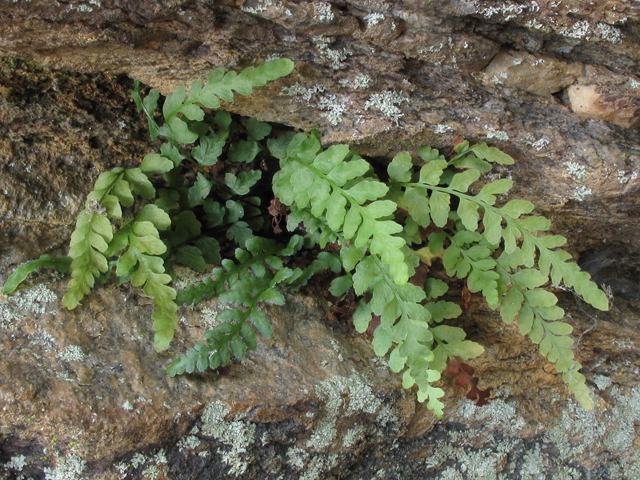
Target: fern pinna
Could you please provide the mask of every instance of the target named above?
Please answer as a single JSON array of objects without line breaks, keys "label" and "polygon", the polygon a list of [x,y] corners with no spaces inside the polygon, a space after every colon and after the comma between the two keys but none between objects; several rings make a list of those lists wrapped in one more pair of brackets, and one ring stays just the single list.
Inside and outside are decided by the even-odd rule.
[{"label": "fern pinna", "polygon": [[[586,409],[593,406],[572,350],[571,328],[554,294],[541,287],[564,284],[596,308],[607,310],[609,300],[561,247],[565,237],[547,234],[551,222],[533,213],[533,203],[516,199],[497,206],[497,195],[507,195],[514,183],[508,179],[486,181],[493,164],[509,165],[515,162],[509,155],[483,143],[471,145],[466,141],[458,143],[449,159],[429,147],[418,148],[415,158],[401,152],[388,164],[383,182],[370,163],[344,144],[323,149],[317,132],[272,134],[272,125],[251,118],[238,124],[230,114],[219,109],[219,99],[231,102],[235,92],[248,96],[253,88],[291,73],[294,64],[279,58],[238,74],[217,69],[204,82],[192,82],[188,95],[184,84],[165,97],[160,125],[155,115],[161,95],[153,89],[143,99],[138,82],[132,94],[137,107],[147,118],[152,139],[164,138],[159,152],[147,155],[138,168],[116,168],[100,175],[77,221],[68,256],[56,259],[46,256],[18,268],[3,287],[10,294],[29,272],[39,267],[71,268],[71,278],[63,304],[74,310],[99,278],[102,282],[113,269],[121,282],[129,281],[153,298],[156,349],[167,349],[177,327],[177,309],[215,296],[231,306],[217,315],[218,324],[165,369],[170,376],[227,365],[232,355],[239,359],[257,346],[257,333],[269,338],[271,323],[261,309],[261,302],[284,304],[283,288],[298,289],[320,272],[331,272],[330,293],[338,298],[354,295],[359,299],[352,319],[357,332],[367,332],[374,316],[380,320],[372,335],[375,354],[388,357],[391,371],[403,374],[403,387],[417,386],[417,396],[441,417],[443,390],[434,386],[452,358],[474,359],[485,351],[480,344],[465,339],[463,329],[442,323],[461,314],[460,306],[440,299],[449,289],[444,281],[428,277],[421,287],[409,282],[420,265],[440,261],[448,276],[464,279],[471,293],[481,293],[507,324],[516,321],[520,331],[539,346]],[[268,226],[263,173],[257,165],[266,160],[280,162],[270,186],[281,205],[287,206],[287,236]],[[213,264],[214,269],[199,282],[178,292],[172,287],[172,269],[176,262],[204,274]],[[287,259],[304,251],[318,255],[304,268],[289,268]],[[474,182],[485,182],[476,194],[469,192]],[[234,251],[234,258],[222,258],[224,251]]]}]

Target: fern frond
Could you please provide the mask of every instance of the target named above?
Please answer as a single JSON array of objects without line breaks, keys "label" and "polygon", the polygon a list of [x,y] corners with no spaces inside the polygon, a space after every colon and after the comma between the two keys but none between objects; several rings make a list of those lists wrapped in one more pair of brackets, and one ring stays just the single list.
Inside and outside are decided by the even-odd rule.
[{"label": "fern frond", "polygon": [[284,305],[284,297],[280,291],[281,287],[299,281],[303,274],[300,269],[292,270],[283,266],[281,256],[293,255],[303,246],[304,240],[299,236],[294,236],[285,249],[280,249],[274,241],[255,236],[247,242],[246,250],[240,248],[235,251],[238,264],[229,259],[222,260],[222,268],[213,269],[212,277],[180,294],[180,301],[188,302],[216,295],[221,302],[238,305],[218,313],[217,318],[221,323],[203,334],[207,344],[200,342],[172,362],[165,371],[168,375],[172,376],[186,372],[192,373],[196,368],[200,371],[227,365],[231,357],[231,353],[238,359],[243,359],[247,349],[254,350],[258,344],[253,328],[266,338],[270,338],[272,330],[269,320],[264,313],[257,308],[259,302],[266,302],[278,305]]},{"label": "fern frond", "polygon": [[[156,90],[152,89],[148,96],[143,100],[140,94],[138,81],[131,93],[137,106],[139,112],[144,112],[148,120],[152,140],[160,135],[175,143],[192,144],[200,137],[196,125],[204,119],[204,112],[201,107],[210,108],[220,108],[219,98],[233,103],[234,91],[242,95],[251,95],[253,87],[264,86],[268,82],[287,75],[293,70],[294,64],[288,59],[276,59],[257,66],[244,69],[239,75],[235,72],[225,73],[224,68],[218,68],[210,73],[204,85],[199,79],[192,83],[187,98],[185,85],[181,84],[172,92],[167,95],[163,106],[164,126],[158,126],[153,116],[160,95]],[[195,152],[209,158],[204,162],[211,164],[213,153]],[[218,139],[212,138],[213,143]]]},{"label": "fern frond", "polygon": [[[441,389],[430,385],[440,379],[440,374],[446,367],[446,361],[453,356],[460,356],[466,359],[473,358],[481,354],[484,350],[479,344],[465,340],[465,332],[458,328],[441,326],[433,327],[431,323],[447,318],[456,318],[461,312],[460,307],[450,302],[430,302],[422,304],[427,298],[425,290],[410,283],[403,285],[397,285],[391,276],[388,267],[374,256],[366,256],[357,264],[356,272],[353,276],[353,284],[357,294],[361,294],[368,290],[371,294],[371,302],[361,300],[354,315],[354,324],[357,331],[362,332],[366,331],[373,314],[378,315],[381,322],[374,332],[373,344],[376,355],[384,356],[391,350],[389,366],[394,373],[403,372],[403,387],[410,388],[414,385],[418,385],[418,400],[422,402],[428,399],[428,406],[441,418],[443,405],[439,398],[445,394]],[[430,300],[447,291],[448,287],[443,282],[437,283],[432,282]]]},{"label": "fern frond", "polygon": [[584,376],[577,371],[582,367],[574,358],[574,354],[571,348],[574,342],[569,336],[574,328],[569,324],[557,320],[564,319],[564,310],[556,305],[557,299],[554,294],[538,287],[548,282],[548,276],[536,269],[522,269],[512,274],[503,268],[499,268],[503,283],[507,284],[509,289],[501,300],[500,314],[505,323],[510,323],[517,318],[518,327],[523,335],[528,335],[533,342],[540,345],[540,353],[548,358],[550,362],[555,363],[556,370],[561,373],[564,381],[568,383],[569,387],[583,407],[588,410],[593,409],[593,403],[584,382]]},{"label": "fern frond", "polygon": [[[469,187],[491,168],[485,160],[502,164],[512,164],[513,158],[484,143],[470,148],[466,141],[456,147],[456,156],[448,162],[431,149],[420,150],[419,155],[428,162],[420,169],[418,180],[408,160],[398,155],[387,168],[391,181],[390,188],[398,202],[419,225],[426,226],[431,222],[444,229],[451,220],[455,221],[455,233],[447,236],[451,243],[446,249],[442,258],[448,275],[466,279],[470,292],[482,292],[491,307],[500,307],[503,320],[508,323],[517,318],[521,332],[540,345],[540,350],[555,366],[583,406],[588,409],[593,406],[584,382],[584,377],[577,372],[581,365],[573,359],[571,329],[568,324],[556,321],[563,318],[565,312],[554,304],[558,301],[554,294],[538,288],[548,282],[550,272],[552,282],[557,285],[561,282],[572,288],[594,307],[604,310],[608,308],[608,298],[578,265],[567,261],[571,259],[570,253],[554,249],[566,243],[564,237],[555,235],[535,236],[550,229],[550,222],[542,216],[530,216],[535,206],[530,202],[518,199],[509,201],[501,207],[495,207],[496,195],[506,194],[514,183],[508,179],[501,179],[485,184],[477,195],[467,193]],[[461,173],[446,174],[446,168],[450,165],[465,169]],[[491,255],[502,243],[504,249],[497,262]],[[431,255],[438,252],[442,245],[439,239],[433,247],[429,245]],[[452,212],[451,197],[457,197],[457,208]],[[482,233],[477,232],[481,220],[483,227]],[[538,260],[540,270],[532,269]]]},{"label": "fern frond", "polygon": [[116,272],[117,276],[130,275],[132,286],[143,286],[143,292],[153,298],[152,304],[155,308],[152,318],[154,320],[153,327],[156,332],[155,339],[155,348],[159,351],[167,348],[177,327],[177,317],[175,313],[179,307],[175,304],[176,291],[167,285],[171,282],[171,277],[165,273],[164,262],[160,256],[166,252],[167,248],[159,237],[159,230],[166,230],[172,224],[169,216],[160,208],[151,204],[144,207],[132,222],[126,223],[117,234],[129,248],[121,255],[116,264]]},{"label": "fern frond", "polygon": [[3,293],[8,294],[13,293],[17,288],[26,278],[28,274],[40,268],[53,268],[60,273],[66,273],[71,263],[72,259],[67,256],[52,257],[50,254],[42,254],[39,259],[33,260],[19,266],[7,279],[3,287]]},{"label": "fern frond", "polygon": [[307,209],[316,218],[324,216],[330,230],[342,236],[346,241],[352,241],[356,247],[366,247],[375,255],[379,255],[383,262],[388,265],[395,282],[403,286],[408,280],[409,268],[405,262],[402,250],[406,243],[405,239],[394,235],[403,231],[403,227],[391,219],[397,207],[393,201],[380,199],[388,192],[388,187],[373,176],[367,176],[372,168],[364,159],[354,157],[347,145],[335,145],[322,152],[318,140],[313,136],[296,144],[296,137],[292,140],[281,163],[281,169],[274,177],[273,190],[284,204],[295,205],[300,209]]},{"label": "fern frond", "polygon": [[75,229],[71,237],[69,256],[73,259],[70,266],[72,278],[68,285],[68,290],[63,299],[63,305],[70,309],[74,309],[86,294],[90,292],[95,282],[95,278],[107,271],[108,265],[104,253],[113,237],[112,229],[109,218],[119,219],[122,215],[120,204],[123,200],[128,203],[131,194],[129,185],[124,179],[125,169],[120,167],[101,174],[96,182],[94,189],[88,196],[85,209],[78,216]]}]

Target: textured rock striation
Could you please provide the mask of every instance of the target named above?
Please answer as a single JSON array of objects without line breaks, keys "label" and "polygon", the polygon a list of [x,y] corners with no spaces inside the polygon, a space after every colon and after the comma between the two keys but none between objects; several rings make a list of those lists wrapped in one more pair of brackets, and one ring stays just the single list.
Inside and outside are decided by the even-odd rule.
[{"label": "textured rock striation", "polygon": [[0,478],[154,478],[341,478],[640,479],[640,360],[640,294],[640,3],[636,1],[381,1],[296,2],[284,0],[210,1],[18,1],[0,1],[0,202],[0,281],[18,264],[46,253],[64,253],[78,212],[99,173],[116,166],[134,166],[152,149],[145,126],[129,97],[134,78],[165,93],[220,66],[233,70],[277,56],[294,60],[295,73],[225,107],[234,112],[303,129],[319,128],[324,144],[343,142],[378,159],[426,144],[448,149],[457,135],[495,145],[511,153],[517,164],[496,174],[515,180],[514,196],[531,200],[552,222],[553,230],[568,237],[574,258],[614,295],[611,312],[593,312],[568,292],[559,294],[576,339],[576,351],[597,405],[591,413],[574,404],[564,385],[514,325],[506,325],[475,298],[458,322],[487,351],[473,363],[482,388],[492,388],[491,404],[476,408],[449,377],[442,380],[448,407],[439,421],[374,357],[370,344],[341,325],[327,322],[324,301],[310,292],[289,295],[287,306],[266,309],[274,325],[274,337],[229,370],[169,379],[161,371],[173,356],[198,340],[223,305],[213,301],[181,312],[182,321],[173,349],[159,355],[153,350],[149,300],[138,291],[108,285],[99,288],[76,313],[60,307],[64,279],[32,274],[27,289],[0,301]]}]

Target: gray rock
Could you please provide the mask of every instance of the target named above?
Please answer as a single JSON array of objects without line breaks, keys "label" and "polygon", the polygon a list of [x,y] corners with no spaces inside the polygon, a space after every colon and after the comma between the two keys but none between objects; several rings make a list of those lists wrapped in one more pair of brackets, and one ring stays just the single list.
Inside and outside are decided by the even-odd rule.
[{"label": "gray rock", "polygon": [[638,292],[640,242],[638,96],[640,91],[638,30],[639,2],[590,2],[372,1],[306,2],[255,0],[240,2],[95,1],[66,3],[32,0],[0,4],[0,130],[0,279],[4,280],[16,265],[45,253],[64,253],[78,212],[99,173],[117,166],[135,166],[153,147],[129,97],[133,77],[165,93],[221,67],[238,69],[276,55],[296,62],[295,73],[225,107],[235,112],[304,129],[320,128],[324,145],[345,141],[365,155],[384,157],[426,144],[447,149],[457,135],[499,146],[517,159],[514,166],[497,173],[515,180],[514,196],[531,200],[552,221],[553,231],[569,237],[569,249],[598,282],[610,287],[614,298],[611,312],[594,312],[568,293],[557,292],[574,328],[576,351],[596,403],[593,413],[582,410],[531,343],[475,299],[457,323],[487,350],[472,363],[482,388],[492,388],[492,402],[476,408],[449,376],[442,379],[447,409],[439,421],[375,358],[369,343],[338,324],[328,323],[324,300],[308,292],[288,294],[286,307],[264,307],[274,326],[274,336],[228,370],[170,379],[161,372],[173,357],[199,339],[221,305],[214,300],[195,309],[185,309],[173,348],[159,355],[153,350],[149,300],[138,291],[109,285],[100,287],[73,313],[60,306],[65,280],[41,274],[29,276],[28,288],[0,301],[0,478],[95,479],[138,478],[335,478],[640,479],[637,426],[640,421]]}]

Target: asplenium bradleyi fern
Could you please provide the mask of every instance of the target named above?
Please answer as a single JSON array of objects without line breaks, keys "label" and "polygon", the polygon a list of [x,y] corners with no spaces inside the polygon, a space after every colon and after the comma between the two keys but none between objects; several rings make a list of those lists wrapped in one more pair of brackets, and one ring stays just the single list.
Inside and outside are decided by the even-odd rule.
[{"label": "asplenium bradleyi fern", "polygon": [[[201,223],[190,209],[204,202],[215,182],[206,176],[203,168],[216,164],[229,133],[230,115],[221,111],[206,124],[204,108],[220,107],[218,97],[233,102],[233,90],[247,96],[255,86],[261,86],[291,72],[293,65],[289,60],[276,60],[244,70],[240,75],[219,68],[210,74],[205,85],[200,81],[193,82],[187,98],[183,84],[167,96],[162,109],[164,124],[159,127],[154,116],[160,94],[154,90],[142,100],[138,81],[132,94],[139,111],[146,114],[152,139],[162,136],[169,141],[161,146],[161,154],[147,154],[139,168],[128,169],[120,168],[101,174],[87,201],[87,206],[78,218],[76,228],[72,236],[69,255],[73,260],[70,267],[72,278],[62,304],[73,310],[94,285],[95,278],[110,269],[106,258],[121,254],[116,264],[116,275],[129,278],[133,286],[143,286],[146,294],[153,297],[155,344],[158,351],[168,347],[177,326],[176,290],[169,286],[172,279],[165,271],[166,252],[175,249],[176,260],[203,272],[207,260],[216,260],[218,241],[200,233]],[[260,121],[248,126],[248,139],[236,147],[237,161],[251,161],[259,151],[258,143],[271,128]],[[155,204],[147,204],[134,219],[126,220],[113,235],[111,221],[122,218],[122,207],[133,207],[136,195],[150,201],[158,194]],[[256,183],[260,171],[237,176],[229,173],[227,177],[228,191],[241,192]],[[180,164],[189,161],[198,171],[197,181],[188,191],[185,187]],[[163,174],[168,187],[157,192],[147,177],[154,174]],[[198,144],[189,151],[183,147],[199,140]],[[167,235],[161,241],[159,230],[167,230]]]},{"label": "asplenium bradleyi fern", "polygon": [[[596,308],[608,309],[608,298],[575,263],[568,262],[570,254],[554,249],[565,243],[564,237],[538,234],[549,229],[549,221],[542,216],[527,216],[535,207],[528,201],[512,200],[499,208],[495,206],[497,194],[505,194],[512,188],[512,180],[503,179],[485,184],[477,195],[467,193],[470,186],[492,168],[490,163],[513,164],[513,158],[483,143],[473,146],[464,141],[455,147],[455,156],[449,160],[428,147],[417,150],[425,165],[418,169],[406,153],[399,153],[387,167],[389,182],[380,182],[369,164],[344,145],[332,146],[323,152],[317,137],[298,134],[289,141],[286,148],[272,141],[272,154],[279,158],[281,169],[274,177],[274,192],[282,202],[292,206],[297,218],[326,218],[319,228],[323,238],[336,238],[342,248],[340,253],[345,275],[334,280],[331,291],[337,297],[353,286],[357,295],[370,294],[361,299],[353,317],[357,331],[366,332],[373,315],[380,316],[380,325],[375,329],[373,343],[377,355],[390,354],[390,369],[395,372],[403,372],[403,384],[407,389],[417,384],[419,401],[429,400],[428,407],[442,414],[441,389],[433,387],[451,357],[474,358],[484,351],[479,344],[466,340],[462,329],[437,324],[444,319],[458,316],[461,309],[452,303],[432,300],[447,291],[446,283],[430,278],[423,290],[408,282],[423,255],[440,256],[449,276],[464,278],[471,293],[481,292],[491,307],[499,308],[504,321],[509,324],[517,317],[520,331],[540,345],[540,351],[552,361],[580,402],[588,409],[591,405],[584,377],[578,371],[581,365],[573,359],[571,325],[558,321],[565,315],[554,294],[539,288],[550,280],[558,286],[562,280]],[[413,249],[423,243],[419,231],[433,224],[440,230],[430,234],[426,247]]]},{"label": "asplenium bradleyi fern", "polygon": [[[210,74],[205,84],[194,82],[187,95],[183,85],[167,96],[162,107],[164,122],[159,126],[154,115],[160,96],[154,89],[143,99],[138,84],[132,93],[138,109],[146,114],[152,139],[165,137],[159,153],[146,155],[139,168],[118,168],[101,174],[72,235],[70,253],[72,278],[63,304],[72,310],[89,293],[97,277],[104,278],[113,268],[120,281],[129,281],[153,298],[156,349],[167,348],[177,326],[177,307],[214,297],[233,306],[217,314],[218,324],[165,370],[169,376],[227,365],[232,355],[240,359],[257,346],[256,331],[266,338],[271,335],[270,321],[260,308],[261,302],[284,304],[283,287],[298,289],[320,272],[333,276],[329,292],[340,299],[352,290],[359,299],[353,318],[356,330],[365,333],[375,315],[379,320],[372,339],[376,355],[389,356],[390,370],[403,374],[404,388],[418,387],[418,399],[440,416],[444,391],[434,386],[451,358],[471,359],[484,353],[482,345],[465,339],[464,330],[441,323],[462,313],[458,304],[437,299],[449,290],[445,281],[429,277],[421,287],[409,282],[419,265],[440,259],[448,276],[464,279],[471,293],[480,292],[507,324],[513,322],[541,348],[585,408],[593,407],[578,362],[574,360],[570,325],[560,321],[565,315],[554,294],[541,288],[544,284],[567,285],[597,309],[608,309],[607,297],[560,247],[566,242],[562,236],[545,234],[551,225],[543,216],[530,215],[535,207],[528,201],[514,199],[496,207],[497,196],[509,193],[513,182],[507,178],[485,183],[476,195],[469,192],[470,187],[492,168],[491,164],[512,165],[512,157],[486,144],[458,143],[450,160],[429,147],[418,148],[415,162],[408,153],[399,153],[386,168],[387,181],[381,181],[371,164],[344,144],[322,149],[317,132],[307,134],[288,132],[270,138],[272,126],[250,118],[241,126],[219,107],[218,97],[233,102],[233,90],[243,95],[292,71],[292,61],[275,60],[237,74],[219,69]],[[273,194],[287,209],[288,236],[268,227],[262,170],[250,168],[270,157],[280,162],[272,183]],[[216,267],[202,281],[176,293],[171,286],[174,261],[204,274],[210,264]],[[12,290],[37,266],[66,268],[70,259],[63,257],[55,265],[49,257],[20,267],[4,287]],[[317,252],[317,257],[304,268],[290,268],[290,259],[304,250]],[[234,250],[234,259],[221,257],[221,244]]]}]

